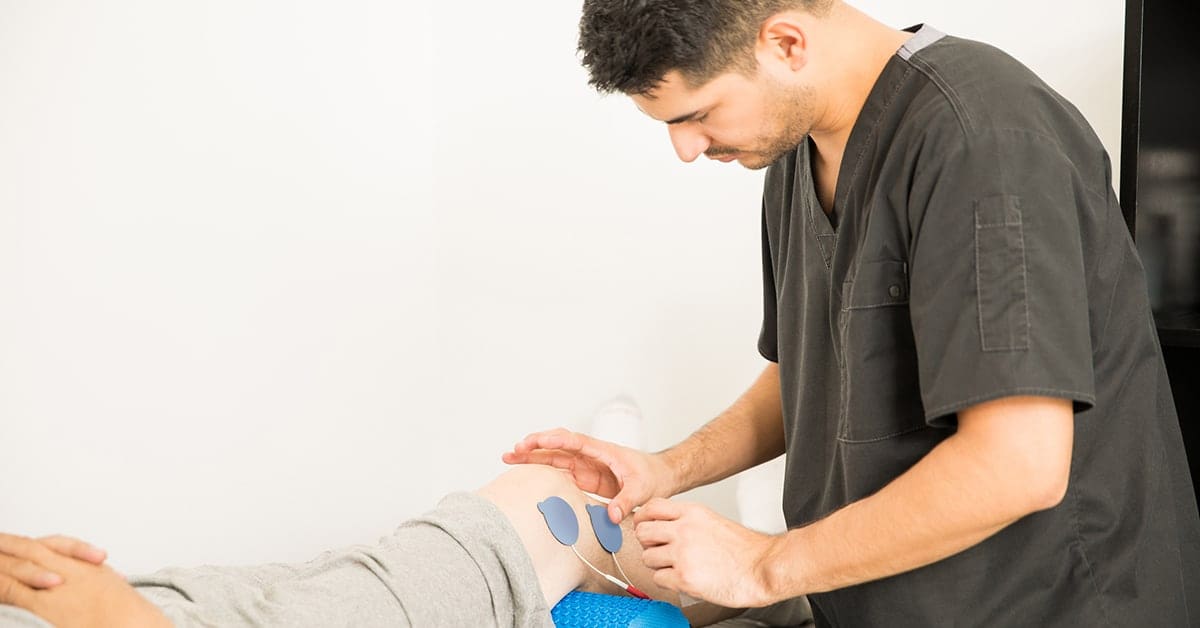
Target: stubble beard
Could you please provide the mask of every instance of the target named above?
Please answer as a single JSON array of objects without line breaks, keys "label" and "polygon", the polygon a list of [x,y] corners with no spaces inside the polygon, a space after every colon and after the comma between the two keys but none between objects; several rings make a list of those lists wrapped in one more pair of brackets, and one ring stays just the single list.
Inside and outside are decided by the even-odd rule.
[{"label": "stubble beard", "polygon": [[779,86],[773,91],[772,105],[767,112],[767,127],[757,143],[766,147],[762,149],[742,152],[748,156],[738,160],[746,169],[759,170],[769,166],[796,149],[807,137],[812,129],[814,105],[814,89],[810,86],[802,86],[791,88]]}]

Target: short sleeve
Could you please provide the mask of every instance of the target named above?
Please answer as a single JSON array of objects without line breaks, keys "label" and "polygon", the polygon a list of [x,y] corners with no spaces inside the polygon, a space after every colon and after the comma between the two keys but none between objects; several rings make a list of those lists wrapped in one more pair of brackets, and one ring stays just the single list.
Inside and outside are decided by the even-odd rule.
[{"label": "short sleeve", "polygon": [[1093,366],[1080,213],[1089,210],[1090,199],[1069,159],[1052,139],[1024,131],[992,130],[948,150],[934,166],[917,169],[910,198],[910,307],[926,422],[939,426],[954,426],[957,412],[978,403],[1013,395],[1058,397],[1074,400],[1077,413],[1095,404]]},{"label": "short sleeve", "polygon": [[758,341],[758,349],[760,354],[769,361],[778,362],[776,285],[774,275],[774,266],[768,234],[766,208],[764,203],[761,228],[762,244],[763,314],[763,319]]}]

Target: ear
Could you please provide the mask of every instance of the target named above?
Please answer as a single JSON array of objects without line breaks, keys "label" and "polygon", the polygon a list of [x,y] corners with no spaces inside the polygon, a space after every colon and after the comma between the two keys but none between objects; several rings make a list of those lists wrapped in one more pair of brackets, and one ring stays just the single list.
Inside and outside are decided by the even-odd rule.
[{"label": "ear", "polygon": [[756,47],[756,54],[760,67],[769,65],[784,66],[793,72],[804,68],[808,60],[808,40],[805,25],[794,12],[783,12],[768,18],[761,27]]}]

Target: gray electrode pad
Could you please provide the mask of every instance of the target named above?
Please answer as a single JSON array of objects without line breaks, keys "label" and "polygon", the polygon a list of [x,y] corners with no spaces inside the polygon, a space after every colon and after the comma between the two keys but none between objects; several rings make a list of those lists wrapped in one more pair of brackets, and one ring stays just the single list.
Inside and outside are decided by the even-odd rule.
[{"label": "gray electrode pad", "polygon": [[619,525],[613,523],[609,517],[605,506],[588,504],[586,508],[590,518],[592,527],[600,543],[605,550],[614,554],[620,550],[623,540],[622,531]]},{"label": "gray electrode pad", "polygon": [[542,513],[553,536],[561,543],[568,546],[574,545],[578,539],[579,533],[579,527],[578,520],[572,507],[563,498],[552,496],[538,504],[538,509]]}]

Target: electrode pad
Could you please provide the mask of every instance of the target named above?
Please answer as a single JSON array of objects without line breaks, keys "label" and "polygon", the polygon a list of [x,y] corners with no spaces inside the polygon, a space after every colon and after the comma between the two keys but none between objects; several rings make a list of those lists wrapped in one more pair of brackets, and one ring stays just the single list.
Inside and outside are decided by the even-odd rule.
[{"label": "electrode pad", "polygon": [[617,568],[625,578],[625,582],[602,571],[585,558],[575,546],[579,536],[579,524],[573,509],[564,499],[552,495],[537,505],[554,537],[561,543],[569,547],[581,561],[598,574],[616,586],[638,598],[649,600],[649,596],[630,583],[628,578],[617,559],[616,552],[621,546],[621,531],[619,526],[611,523],[603,507],[588,505],[588,511],[594,532],[601,544],[611,555]]},{"label": "electrode pad", "polygon": [[543,515],[552,534],[561,544],[568,546],[573,546],[579,538],[579,524],[575,513],[571,506],[562,498],[556,496],[552,496],[537,504],[539,510]]},{"label": "electrode pad", "polygon": [[612,523],[605,506],[587,504],[586,508],[590,518],[593,529],[600,543],[605,550],[614,554],[620,550],[623,540],[622,531],[619,525]]}]

